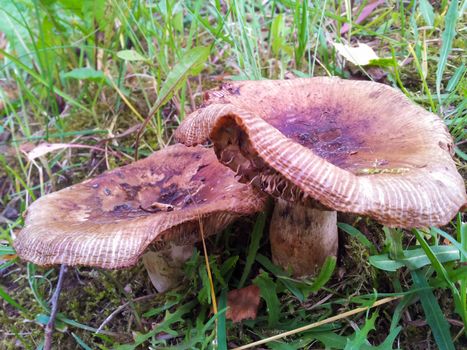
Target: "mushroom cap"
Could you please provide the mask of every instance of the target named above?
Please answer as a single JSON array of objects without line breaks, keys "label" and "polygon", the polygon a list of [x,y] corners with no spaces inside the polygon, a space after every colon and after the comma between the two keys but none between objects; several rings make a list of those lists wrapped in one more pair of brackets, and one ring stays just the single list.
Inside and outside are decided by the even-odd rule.
[{"label": "mushroom cap", "polygon": [[446,224],[467,200],[464,182],[457,170],[452,158],[453,150],[452,138],[442,120],[437,116],[414,104],[399,91],[382,84],[363,81],[342,80],[338,78],[317,77],[308,79],[247,81],[227,83],[219,90],[206,93],[204,106],[187,117],[176,131],[176,139],[189,146],[211,140],[220,161],[234,169],[243,181],[248,181],[275,197],[304,203],[317,201],[329,209],[369,216],[386,225],[409,228]]},{"label": "mushroom cap", "polygon": [[190,148],[177,143],[132,164],[106,172],[94,178],[39,198],[28,209],[24,227],[15,240],[14,247],[21,258],[42,265],[59,264],[93,266],[107,268],[122,268],[136,264],[141,254],[152,244],[159,245],[166,241],[174,241],[179,244],[199,240],[199,226],[203,225],[204,235],[216,233],[240,216],[254,213],[263,209],[266,195],[250,186],[239,183],[230,169],[219,163],[212,149],[201,147]]}]

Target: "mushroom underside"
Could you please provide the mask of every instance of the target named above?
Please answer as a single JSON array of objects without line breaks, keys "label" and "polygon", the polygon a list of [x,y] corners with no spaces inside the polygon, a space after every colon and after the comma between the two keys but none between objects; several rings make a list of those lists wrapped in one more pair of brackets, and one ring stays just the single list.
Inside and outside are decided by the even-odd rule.
[{"label": "mushroom underside", "polygon": [[180,144],[168,147],[143,160],[105,173],[95,178],[40,198],[29,207],[24,227],[15,240],[14,245],[20,258],[42,265],[60,264],[93,266],[108,268],[123,268],[136,264],[144,251],[151,247],[162,249],[169,240],[179,245],[192,243],[200,239],[200,227],[203,227],[205,236],[218,232],[242,215],[249,215],[261,210],[266,202],[264,196],[253,188],[237,182],[232,171],[219,163],[212,150],[201,147],[189,148]]},{"label": "mushroom underside", "polygon": [[[369,216],[388,226],[408,228],[447,224],[467,200],[464,183],[452,159],[452,140],[445,126],[439,117],[415,105],[401,93],[381,84],[325,78],[313,78],[288,81],[255,81],[227,83],[220,91],[209,92],[205,106],[186,118],[177,131],[177,139],[188,145],[201,143],[208,139],[212,141],[218,159],[235,171],[240,181],[251,184],[276,198],[281,198],[291,203],[323,210],[334,210]],[[288,220],[290,226],[293,220]]]}]

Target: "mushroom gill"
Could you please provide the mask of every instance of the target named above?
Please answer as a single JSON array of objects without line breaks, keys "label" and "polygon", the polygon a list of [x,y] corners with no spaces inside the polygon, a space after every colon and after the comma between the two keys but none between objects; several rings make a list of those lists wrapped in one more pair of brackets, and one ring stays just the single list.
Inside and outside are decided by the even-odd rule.
[{"label": "mushroom gill", "polygon": [[20,258],[42,265],[60,264],[93,266],[107,268],[124,268],[135,264],[150,245],[161,249],[169,241],[179,245],[193,243],[199,239],[199,229],[201,221],[206,235],[216,233],[241,216],[255,213],[263,209],[265,202],[264,196],[252,187],[237,182],[232,171],[218,162],[212,150],[201,147],[190,148],[177,143],[132,164],[106,172],[94,178],[42,197],[32,204],[28,209],[24,227],[13,243]]},{"label": "mushroom gill", "polygon": [[[464,183],[452,159],[452,140],[442,120],[437,116],[414,104],[399,91],[378,83],[319,77],[310,79],[247,81],[227,83],[219,91],[207,92],[204,106],[187,117],[176,132],[177,139],[187,145],[195,145],[210,139],[220,161],[235,171],[243,182],[249,182],[273,196],[297,204],[296,209],[302,212],[306,207],[323,210],[331,215],[333,210],[369,216],[386,225],[408,228],[446,224],[467,200]],[[292,249],[285,247],[286,242],[294,242],[285,228],[285,223],[274,222],[271,240],[273,251],[294,251],[297,256],[320,256],[324,250],[330,255],[335,254],[338,231],[334,228],[325,233],[324,227],[329,227],[327,215],[314,215],[323,222],[311,224],[321,233],[310,232],[310,241]],[[292,208],[284,209],[284,204],[278,204],[277,210],[288,215],[273,214],[274,221],[293,215],[297,218],[313,216],[291,212]],[[322,261],[321,257],[314,263],[307,260],[306,264],[318,266]],[[307,270],[295,265],[294,270]],[[320,235],[326,243],[318,243]],[[293,220],[287,220],[287,225],[293,225]],[[277,248],[274,242],[283,242]]]}]

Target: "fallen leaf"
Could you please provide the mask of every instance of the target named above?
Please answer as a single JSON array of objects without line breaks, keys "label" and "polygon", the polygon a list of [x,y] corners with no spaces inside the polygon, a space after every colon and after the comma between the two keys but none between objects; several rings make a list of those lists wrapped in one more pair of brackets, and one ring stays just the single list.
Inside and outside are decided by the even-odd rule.
[{"label": "fallen leaf", "polygon": [[260,301],[260,289],[255,285],[251,285],[240,289],[233,290],[228,293],[227,300],[227,304],[228,308],[226,312],[226,318],[231,320],[234,322],[239,322],[246,319],[256,319]]},{"label": "fallen leaf", "polygon": [[26,154],[27,158],[31,161],[35,159],[45,155],[51,152],[66,148],[88,148],[101,151],[105,151],[103,149],[98,147],[80,144],[58,143],[53,144],[45,142],[38,145],[31,149],[30,144],[26,143],[19,147],[21,151]]},{"label": "fallen leaf", "polygon": [[340,43],[333,43],[334,46],[337,52],[350,62],[356,65],[364,66],[370,64],[372,60],[376,60],[379,58],[371,47],[363,43],[359,43],[357,47],[354,47]]}]

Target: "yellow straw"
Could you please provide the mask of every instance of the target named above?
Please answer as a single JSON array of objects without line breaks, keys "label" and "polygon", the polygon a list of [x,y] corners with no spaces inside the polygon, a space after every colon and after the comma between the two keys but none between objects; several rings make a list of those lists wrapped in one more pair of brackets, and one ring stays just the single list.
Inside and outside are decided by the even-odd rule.
[{"label": "yellow straw", "polygon": [[360,307],[326,319],[289,331],[267,338],[245,345],[232,349],[233,350],[238,350],[251,348],[268,342],[282,338],[320,326],[326,324],[342,319],[347,317],[381,305],[392,301],[401,298],[401,296],[396,296],[394,297],[390,297],[384,298],[376,302],[370,306],[364,307]]}]

